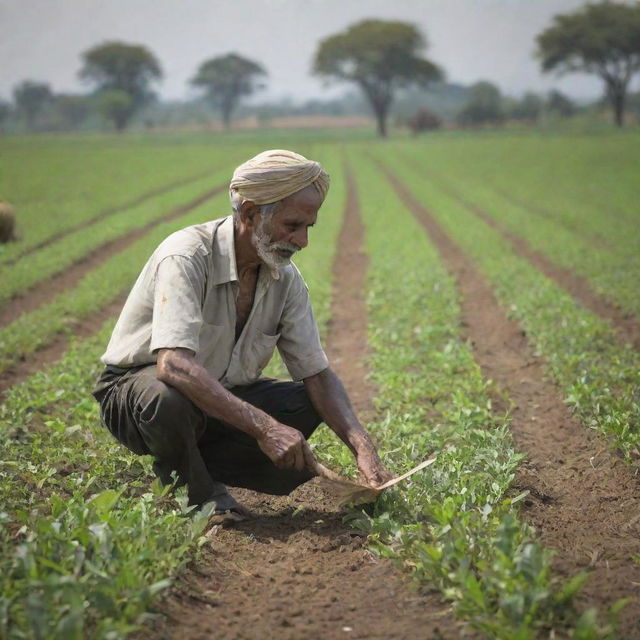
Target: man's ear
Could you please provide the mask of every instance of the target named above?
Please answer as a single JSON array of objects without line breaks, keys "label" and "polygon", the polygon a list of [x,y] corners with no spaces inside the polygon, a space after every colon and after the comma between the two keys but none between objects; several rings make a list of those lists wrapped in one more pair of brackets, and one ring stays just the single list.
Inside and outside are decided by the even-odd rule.
[{"label": "man's ear", "polygon": [[255,223],[257,220],[260,213],[260,208],[253,201],[247,200],[241,204],[240,209],[240,218],[242,223],[249,228],[253,228]]}]

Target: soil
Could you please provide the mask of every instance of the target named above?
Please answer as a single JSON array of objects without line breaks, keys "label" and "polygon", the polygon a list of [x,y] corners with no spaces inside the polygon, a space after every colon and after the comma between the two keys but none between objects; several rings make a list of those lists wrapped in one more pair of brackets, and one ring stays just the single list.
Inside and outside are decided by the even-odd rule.
[{"label": "soil", "polygon": [[620,638],[640,638],[640,565],[632,559],[640,554],[640,488],[636,472],[607,448],[607,443],[581,424],[570,414],[557,387],[548,380],[544,359],[536,355],[524,332],[499,305],[489,286],[473,263],[451,240],[428,210],[413,198],[401,182],[385,169],[385,174],[405,203],[424,226],[448,269],[457,279],[462,305],[462,329],[473,345],[475,356],[486,378],[494,382],[493,405],[499,414],[509,411],[516,448],[528,456],[520,466],[515,489],[530,492],[522,510],[523,517],[534,525],[543,544],[556,551],[554,569],[559,575],[569,577],[586,570],[590,577],[576,600],[580,609],[595,606],[604,611],[620,598],[635,598],[621,611]]},{"label": "soil", "polygon": [[[381,559],[366,550],[364,537],[343,522],[346,511],[337,509],[313,480],[286,497],[273,497],[242,490],[233,490],[234,495],[255,513],[255,517],[245,522],[213,527],[208,536],[211,542],[204,546],[201,559],[193,563],[155,607],[162,615],[138,637],[142,638],[237,639],[328,640],[348,638],[377,639],[426,639],[471,637],[453,617],[449,606],[435,593],[419,592],[404,573],[388,560]],[[366,309],[363,294],[367,259],[361,250],[363,234],[354,184],[349,175],[347,208],[334,269],[335,291],[327,347],[330,360],[344,382],[358,413],[372,415],[372,387],[366,383]]]},{"label": "soil", "polygon": [[597,315],[611,322],[618,333],[621,341],[625,344],[631,344],[635,349],[640,349],[640,323],[631,312],[622,309],[595,292],[592,288],[587,279],[566,268],[557,265],[539,251],[532,248],[526,240],[510,231],[479,206],[469,201],[453,188],[442,180],[438,179],[439,184],[469,210],[475,214],[491,227],[503,235],[511,244],[516,254],[528,261],[548,278],[565,290],[588,309]]},{"label": "soil", "polygon": [[195,181],[210,174],[209,169],[208,171],[181,179],[146,192],[120,205],[108,208],[72,227],[48,237],[40,243],[27,248],[11,259],[4,262],[2,266],[11,266],[24,257],[57,241],[71,234],[86,228],[98,221],[102,221],[107,217],[116,213],[138,205],[151,198],[165,193],[171,190]]},{"label": "soil", "polygon": [[210,190],[187,203],[182,205],[141,227],[94,249],[87,255],[58,274],[39,282],[31,288],[21,292],[0,308],[0,328],[14,321],[22,314],[29,312],[48,302],[65,290],[73,288],[87,273],[136,241],[157,225],[177,218],[192,210],[226,189],[228,185],[220,185],[214,189]]}]

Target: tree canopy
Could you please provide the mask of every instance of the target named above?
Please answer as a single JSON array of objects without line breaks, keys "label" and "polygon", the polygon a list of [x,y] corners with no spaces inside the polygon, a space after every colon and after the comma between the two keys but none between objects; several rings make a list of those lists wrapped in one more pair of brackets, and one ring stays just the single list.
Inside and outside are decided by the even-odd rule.
[{"label": "tree canopy", "polygon": [[234,53],[224,55],[209,59],[201,64],[191,82],[194,86],[204,90],[207,98],[212,107],[220,110],[225,128],[229,128],[232,114],[242,97],[250,95],[262,87],[261,78],[266,76],[266,72],[260,64]]},{"label": "tree canopy", "polygon": [[419,55],[427,46],[426,40],[413,24],[399,21],[366,20],[351,26],[344,32],[333,35],[320,42],[314,61],[313,70],[318,75],[354,83],[360,87],[370,104],[376,117],[379,136],[386,136],[386,121],[396,90],[411,85],[425,86],[432,81],[442,79],[444,74],[435,64]]},{"label": "tree canopy", "polygon": [[18,85],[14,87],[13,92],[14,101],[19,114],[23,115],[29,128],[33,127],[37,118],[46,106],[50,103],[53,98],[53,94],[48,84],[29,80],[25,80]]},{"label": "tree canopy", "polygon": [[555,16],[553,24],[537,37],[537,53],[544,71],[556,71],[560,73],[583,72],[597,75],[604,81],[606,95],[613,108],[615,123],[621,127],[624,122],[625,99],[630,81],[634,73],[640,71],[640,4],[629,5],[607,1],[597,4],[589,4],[575,12]]},{"label": "tree canopy", "polygon": [[104,110],[105,115],[112,120],[118,130],[123,129],[136,111],[154,96],[150,86],[162,77],[162,71],[159,63],[153,54],[144,46],[117,42],[108,42],[92,48],[83,54],[84,64],[79,74],[82,79],[95,86],[99,94],[113,94],[117,91],[120,95],[117,101],[105,100],[105,102],[118,103],[118,108]]}]

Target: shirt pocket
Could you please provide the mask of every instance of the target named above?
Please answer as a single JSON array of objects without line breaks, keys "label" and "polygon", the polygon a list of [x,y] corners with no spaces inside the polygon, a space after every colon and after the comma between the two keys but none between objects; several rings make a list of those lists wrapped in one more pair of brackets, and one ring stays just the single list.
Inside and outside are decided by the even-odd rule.
[{"label": "shirt pocket", "polygon": [[257,379],[270,360],[281,334],[270,335],[257,330],[254,338],[251,343],[251,347],[249,350],[249,362],[246,363],[250,378]]}]

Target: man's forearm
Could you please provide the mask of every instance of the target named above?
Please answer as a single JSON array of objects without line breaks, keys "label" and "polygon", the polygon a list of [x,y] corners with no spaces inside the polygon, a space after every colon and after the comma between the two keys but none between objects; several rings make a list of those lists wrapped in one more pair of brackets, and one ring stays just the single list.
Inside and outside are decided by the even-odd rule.
[{"label": "man's forearm", "polygon": [[180,350],[161,350],[158,359],[158,379],[176,388],[208,415],[227,423],[250,435],[259,440],[276,422],[272,417],[254,406],[239,399],[227,390],[190,356]]},{"label": "man's forearm", "polygon": [[324,421],[350,449],[355,456],[376,453],[376,449],[368,433],[362,426],[356,416],[347,394],[341,381],[332,369],[329,367],[318,374],[304,380],[305,387],[312,403]]}]

